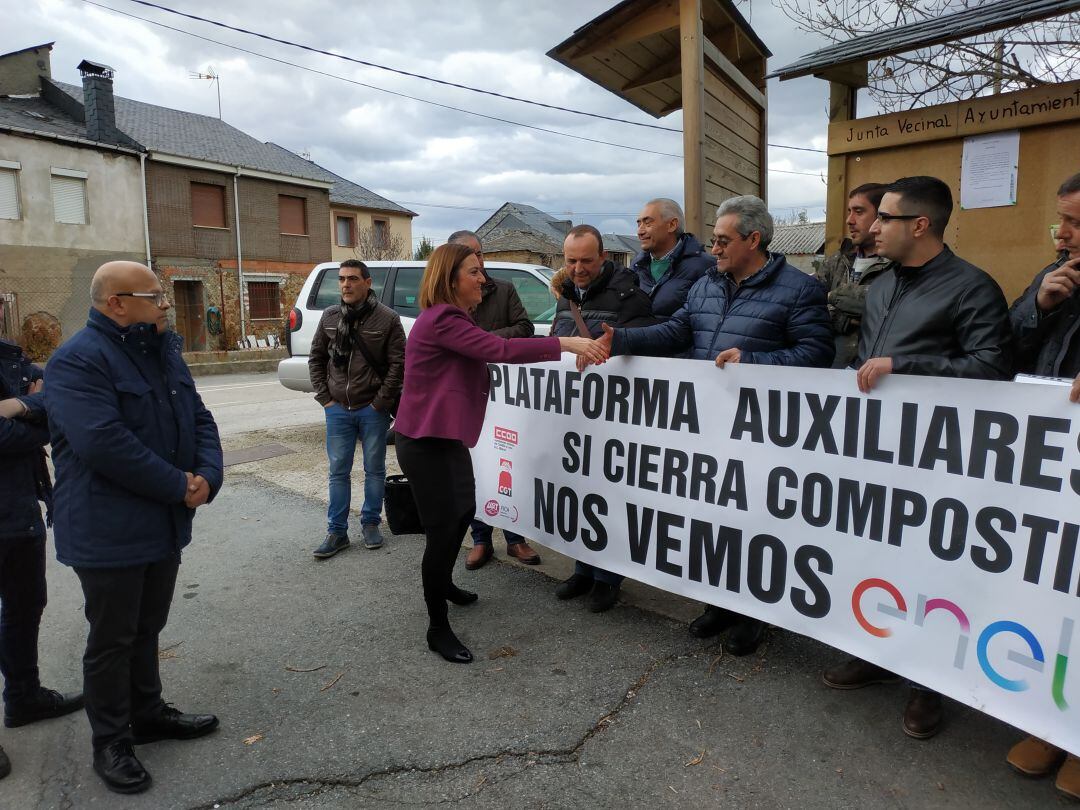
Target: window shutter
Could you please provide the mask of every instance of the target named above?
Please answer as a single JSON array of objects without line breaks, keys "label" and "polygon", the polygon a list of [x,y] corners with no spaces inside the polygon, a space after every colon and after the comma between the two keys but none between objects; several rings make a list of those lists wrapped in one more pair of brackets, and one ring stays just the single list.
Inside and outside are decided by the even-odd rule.
[{"label": "window shutter", "polygon": [[52,175],[51,184],[54,208],[55,221],[60,223],[75,224],[87,224],[86,183],[84,179]]},{"label": "window shutter", "polygon": [[302,235],[307,234],[306,220],[304,207],[305,199],[301,197],[279,195],[279,210],[280,232],[284,234],[295,234]]},{"label": "window shutter", "polygon": [[0,219],[20,219],[17,176],[15,170],[0,169]]},{"label": "window shutter", "polygon": [[224,187],[212,184],[192,183],[191,189],[192,222],[194,226],[222,228],[227,228],[225,212],[225,192]]}]

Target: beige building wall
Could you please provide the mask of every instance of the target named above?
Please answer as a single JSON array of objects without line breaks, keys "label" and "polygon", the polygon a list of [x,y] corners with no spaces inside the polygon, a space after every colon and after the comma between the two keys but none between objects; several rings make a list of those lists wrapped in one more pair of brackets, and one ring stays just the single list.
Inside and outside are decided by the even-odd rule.
[{"label": "beige building wall", "polygon": [[330,235],[332,254],[332,260],[338,262],[353,258],[372,259],[372,256],[358,256],[354,246],[339,245],[337,237],[337,217],[347,217],[353,219],[353,235],[355,240],[357,235],[373,228],[375,220],[382,220],[388,223],[392,240],[400,237],[403,243],[402,255],[394,257],[379,257],[387,259],[391,258],[410,259],[414,248],[412,241],[412,217],[402,214],[346,207],[331,204]]},{"label": "beige building wall", "polygon": [[[0,161],[18,163],[19,219],[0,219],[0,292],[16,293],[20,322],[35,313],[46,313],[59,321],[64,339],[85,323],[89,302],[90,277],[100,264],[113,259],[131,259],[146,262],[139,160],[134,156],[66,145],[53,141],[0,134]],[[86,172],[87,225],[55,222],[50,178],[54,168]]]}]

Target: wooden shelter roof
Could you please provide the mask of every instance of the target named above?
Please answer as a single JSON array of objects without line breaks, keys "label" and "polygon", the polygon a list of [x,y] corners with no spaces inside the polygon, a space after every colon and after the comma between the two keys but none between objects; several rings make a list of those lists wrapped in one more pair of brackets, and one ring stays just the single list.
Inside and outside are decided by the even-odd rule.
[{"label": "wooden shelter roof", "polygon": [[[567,39],[547,52],[549,56],[648,113],[658,118],[682,108],[679,0],[625,0],[578,29]],[[707,66],[723,75],[760,107],[764,107],[765,64],[771,53],[730,0],[701,0],[704,55]]]}]

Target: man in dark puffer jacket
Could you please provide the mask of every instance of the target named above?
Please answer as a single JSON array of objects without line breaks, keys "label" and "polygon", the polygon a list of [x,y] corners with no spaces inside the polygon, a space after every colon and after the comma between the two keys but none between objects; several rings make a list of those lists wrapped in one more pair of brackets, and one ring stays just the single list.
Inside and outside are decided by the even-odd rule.
[{"label": "man in dark puffer jacket", "polygon": [[[45,567],[46,528],[38,502],[43,501],[51,512],[52,490],[43,447],[49,442],[41,369],[32,364],[16,344],[0,339],[0,670],[4,678],[5,726],[14,727],[76,711],[84,706],[81,694],[65,695],[41,687],[38,668],[38,639],[40,622],[47,599]],[[10,773],[11,763],[0,747],[0,779]]]},{"label": "man in dark puffer jacket", "polygon": [[[591,225],[579,225],[569,231],[564,241],[565,273],[566,277],[558,291],[559,301],[551,335],[559,337],[581,336],[574,309],[592,337],[597,337],[605,326],[645,326],[657,322],[651,315],[651,300],[637,285],[634,274],[624,269],[617,269],[606,258],[601,233]],[[623,576],[577,561],[573,575],[556,588],[556,596],[563,601],[590,593],[589,607],[592,612],[603,612],[615,605]]]},{"label": "man in dark puffer jacket", "polygon": [[[767,252],[775,226],[764,202],[753,195],[730,198],[719,206],[711,245],[717,266],[692,286],[685,305],[666,322],[640,329],[604,329],[613,354],[668,355],[687,348],[691,359],[712,360],[721,369],[728,362],[827,368],[832,362],[835,350],[824,289],[818,281],[789,264],[783,255]],[[711,605],[689,628],[698,637],[709,637],[730,628],[723,649],[734,655],[746,655],[756,650],[764,636],[765,623]]]}]

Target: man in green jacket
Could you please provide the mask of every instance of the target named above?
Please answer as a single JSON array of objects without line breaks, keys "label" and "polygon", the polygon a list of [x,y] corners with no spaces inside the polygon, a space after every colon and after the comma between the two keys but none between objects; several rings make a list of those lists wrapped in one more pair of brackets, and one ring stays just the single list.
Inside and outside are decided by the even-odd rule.
[{"label": "man in green jacket", "polygon": [[857,186],[849,193],[846,226],[850,237],[843,240],[840,250],[826,258],[814,277],[826,288],[829,313],[835,338],[836,352],[832,368],[846,368],[854,358],[858,350],[859,329],[867,290],[889,264],[889,260],[876,255],[875,237],[870,232],[870,226],[874,223],[885,186],[873,182]]}]

